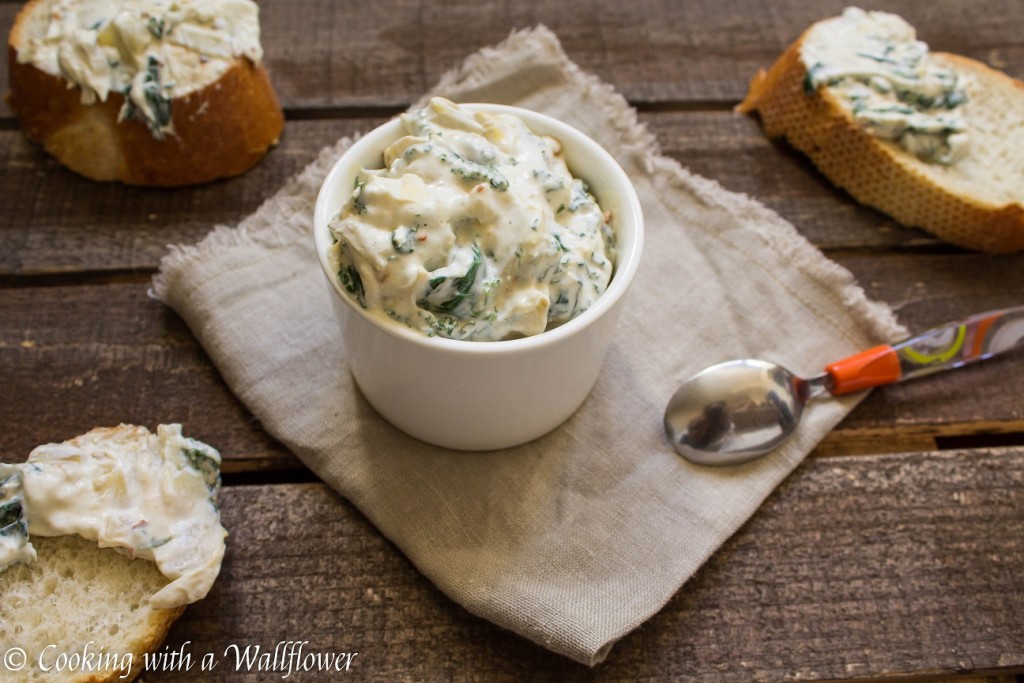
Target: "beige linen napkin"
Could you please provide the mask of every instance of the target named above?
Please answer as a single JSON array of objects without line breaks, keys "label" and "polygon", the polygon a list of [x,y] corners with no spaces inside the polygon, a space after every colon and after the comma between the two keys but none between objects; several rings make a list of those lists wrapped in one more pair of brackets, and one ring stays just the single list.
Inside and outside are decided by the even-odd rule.
[{"label": "beige linen napkin", "polygon": [[553,33],[542,27],[512,34],[503,44],[471,56],[432,91],[455,100],[510,103],[554,115],[592,136],[617,158],[636,185],[647,220],[647,243],[643,262],[598,384],[582,408],[560,429],[530,444],[501,452],[465,453],[430,447],[395,430],[368,406],[355,389],[311,236],[312,210],[320,182],[349,139],[337,143],[237,227],[220,227],[198,245],[172,248],[154,282],[155,293],[185,319],[231,387],[268,430],[332,487],[348,498],[442,590],[467,609],[561,654],[592,665],[606,657],[613,643],[656,612],[858,400],[815,402],[795,439],[758,462],[731,469],[698,468],[679,459],[662,435],[662,409],[680,381],[710,363],[739,356],[779,360],[800,373],[814,373],[830,360],[902,334],[888,308],[868,301],[849,273],[822,256],[777,215],[751,199],[727,191],[662,156],[623,98],[569,61]]}]

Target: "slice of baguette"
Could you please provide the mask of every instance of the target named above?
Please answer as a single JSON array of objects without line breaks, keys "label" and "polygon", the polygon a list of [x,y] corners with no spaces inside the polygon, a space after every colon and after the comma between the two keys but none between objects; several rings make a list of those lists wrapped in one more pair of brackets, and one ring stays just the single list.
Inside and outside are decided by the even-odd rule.
[{"label": "slice of baguette", "polygon": [[[186,604],[160,608],[157,598],[173,581],[162,573],[158,560],[143,559],[145,553],[100,546],[108,541],[89,540],[76,534],[51,535],[76,519],[71,514],[93,521],[84,527],[113,530],[142,514],[161,513],[146,506],[126,477],[145,477],[142,469],[130,467],[113,468],[113,460],[103,456],[116,451],[159,462],[138,465],[160,474],[161,495],[188,495],[196,490],[191,475],[198,474],[208,495],[215,496],[221,481],[209,446],[181,436],[179,425],[159,426],[155,435],[143,427],[125,424],[110,428],[97,428],[60,444],[48,444],[33,451],[26,465],[7,466],[2,473],[6,482],[12,469],[33,467],[45,473],[44,463],[53,462],[55,470],[96,457],[99,465],[84,472],[97,477],[78,489],[59,473],[23,489],[24,470],[15,491],[6,490],[8,511],[12,501],[19,503],[17,524],[26,522],[36,560],[0,567],[0,682],[38,681],[97,683],[132,680],[146,668],[145,654],[159,648],[173,623],[185,611]],[[184,477],[162,468],[171,444],[178,446],[196,472]],[[93,493],[101,501],[114,501],[109,518],[94,519],[98,512],[87,505],[78,510],[67,503]],[[194,554],[205,551],[197,526],[178,526]],[[43,512],[48,501],[57,515],[51,517]],[[170,558],[175,571],[183,569],[176,558]],[[41,501],[44,507],[33,512],[30,506]],[[143,518],[138,527],[158,520]],[[189,595],[181,589],[171,595]],[[4,520],[12,527],[10,512]],[[72,468],[71,473],[80,475],[82,470]],[[218,572],[221,555],[216,556]]]},{"label": "slice of baguette", "polygon": [[157,140],[144,123],[136,120],[117,121],[125,97],[119,93],[111,93],[107,100],[83,105],[80,88],[59,77],[45,72],[30,63],[18,63],[18,48],[46,23],[37,16],[45,9],[42,0],[30,0],[17,15],[8,40],[9,90],[7,101],[27,135],[71,170],[97,181],[120,181],[127,184],[151,186],[179,186],[201,183],[240,174],[250,168],[278,141],[284,125],[283,113],[264,67],[238,56],[231,67],[216,81],[196,91],[171,100],[173,134]]},{"label": "slice of baguette", "polygon": [[130,558],[110,548],[100,548],[94,543],[77,536],[33,537],[38,559],[32,565],[14,565],[0,573],[0,655],[7,657],[0,665],[0,680],[7,682],[54,681],[77,683],[101,683],[133,680],[144,668],[144,654],[159,647],[173,623],[185,608],[155,609],[150,604],[150,597],[169,582],[151,561]]},{"label": "slice of baguette", "polygon": [[768,137],[782,137],[808,157],[826,177],[862,203],[881,210],[905,225],[923,228],[942,240],[969,249],[994,253],[1016,252],[1024,248],[1024,84],[979,62],[951,54],[931,53],[932,60],[953,67],[968,77],[966,117],[971,145],[967,156],[949,166],[922,161],[893,142],[880,139],[863,130],[828,87],[821,86],[809,93],[805,89],[807,70],[801,58],[802,45],[823,22],[819,22],[803,33],[781,56],[769,70],[757,73],[744,100],[736,109],[741,113],[757,112]]}]

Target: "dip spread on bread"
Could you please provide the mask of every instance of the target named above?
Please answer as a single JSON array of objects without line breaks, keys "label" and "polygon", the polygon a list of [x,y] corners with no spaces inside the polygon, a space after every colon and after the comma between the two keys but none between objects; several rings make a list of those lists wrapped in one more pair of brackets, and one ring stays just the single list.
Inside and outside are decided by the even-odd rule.
[{"label": "dip spread on bread", "polygon": [[36,20],[47,24],[29,32],[32,37],[19,47],[16,59],[80,87],[83,104],[106,100],[111,92],[121,92],[126,98],[119,117],[144,121],[154,136],[160,139],[171,132],[171,101],[215,82],[242,55],[257,64],[262,56],[257,5],[250,0],[47,0],[48,11]]},{"label": "dip spread on bread", "polygon": [[37,556],[29,540],[30,535],[49,536],[77,534],[104,547],[114,547],[131,556],[151,560],[171,582],[150,598],[154,608],[170,608],[194,602],[206,596],[219,572],[225,549],[225,534],[215,500],[220,486],[220,454],[212,447],[181,435],[181,425],[159,425],[156,435],[141,427],[124,426],[114,429],[98,429],[60,444],[47,444],[34,449],[25,463],[16,465],[0,464],[0,570],[16,562],[32,563]]},{"label": "dip spread on bread", "polygon": [[811,92],[821,86],[829,88],[865,130],[882,139],[891,140],[924,161],[950,165],[964,156],[968,149],[968,135],[963,109],[967,99],[962,78],[955,69],[937,65],[930,60],[928,45],[916,39],[915,29],[897,15],[881,12],[867,12],[857,8],[849,8],[839,17],[821,23],[808,35],[801,48],[801,57],[807,70],[806,89]]},{"label": "dip spread on bread", "polygon": [[364,170],[356,176],[351,197],[330,226],[336,240],[329,255],[345,290],[364,308],[426,334],[466,340],[493,341],[535,335],[570,320],[589,308],[607,287],[612,274],[614,241],[609,219],[583,181],[569,173],[558,140],[533,133],[521,119],[511,115],[470,111],[438,97],[421,110],[401,117],[406,134],[383,151],[383,168]]}]

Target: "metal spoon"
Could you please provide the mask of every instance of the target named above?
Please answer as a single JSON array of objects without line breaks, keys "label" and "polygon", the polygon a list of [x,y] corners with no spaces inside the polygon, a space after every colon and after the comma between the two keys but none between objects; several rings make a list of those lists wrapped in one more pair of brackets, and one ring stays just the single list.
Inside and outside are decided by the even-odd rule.
[{"label": "metal spoon", "polygon": [[706,369],[684,382],[669,402],[664,418],[665,432],[677,452],[689,461],[705,465],[729,465],[747,462],[773,450],[787,440],[797,427],[805,405],[809,400],[828,395],[837,396],[962,366],[1024,345],[1024,306],[992,311],[941,326],[895,345],[881,345],[828,365],[824,373],[809,379],[799,378],[778,364],[757,360],[738,360],[725,362]]}]

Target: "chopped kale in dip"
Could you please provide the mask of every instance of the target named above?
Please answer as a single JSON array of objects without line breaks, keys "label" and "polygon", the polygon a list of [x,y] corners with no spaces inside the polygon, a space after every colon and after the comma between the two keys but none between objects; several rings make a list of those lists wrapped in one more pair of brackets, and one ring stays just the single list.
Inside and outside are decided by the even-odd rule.
[{"label": "chopped kale in dip", "polygon": [[341,287],[364,309],[427,334],[468,340],[493,341],[534,335],[569,321],[590,307],[608,286],[613,270],[614,238],[609,216],[599,205],[583,181],[570,175],[557,140],[535,134],[516,116],[469,111],[437,97],[426,108],[402,118],[406,134],[383,151],[384,168],[363,170],[356,178],[351,196],[330,226],[336,241],[330,253]]},{"label": "chopped kale in dip", "polygon": [[848,8],[842,16],[828,22],[805,41],[801,55],[807,71],[804,87],[810,93],[821,87],[828,87],[865,130],[882,139],[891,140],[922,160],[942,164],[953,164],[968,152],[968,135],[964,112],[967,96],[963,80],[956,70],[935,63],[926,44],[917,40],[914,29],[897,15],[880,12],[866,12],[857,8]]}]

